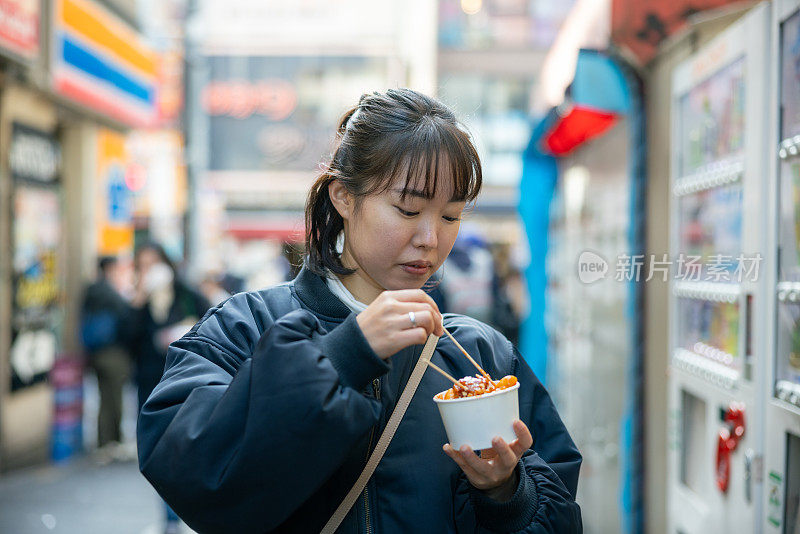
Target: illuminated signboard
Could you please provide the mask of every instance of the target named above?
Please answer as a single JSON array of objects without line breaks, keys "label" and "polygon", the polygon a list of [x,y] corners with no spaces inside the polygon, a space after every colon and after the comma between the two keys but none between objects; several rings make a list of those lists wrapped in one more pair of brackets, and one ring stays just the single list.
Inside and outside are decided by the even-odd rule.
[{"label": "illuminated signboard", "polygon": [[0,50],[9,51],[12,55],[27,60],[33,60],[38,56],[40,49],[40,0],[0,0]]},{"label": "illuminated signboard", "polygon": [[89,0],[56,0],[54,4],[53,29],[52,72],[54,88],[59,94],[94,111],[108,116],[132,126],[151,126],[157,118],[158,55],[143,42],[139,35],[120,20],[99,5]]}]

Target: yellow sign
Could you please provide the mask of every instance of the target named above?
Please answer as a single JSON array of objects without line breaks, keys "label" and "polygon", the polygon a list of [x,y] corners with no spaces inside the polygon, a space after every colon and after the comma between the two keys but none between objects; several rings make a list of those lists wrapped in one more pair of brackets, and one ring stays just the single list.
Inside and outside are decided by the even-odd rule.
[{"label": "yellow sign", "polygon": [[43,308],[51,305],[58,300],[60,293],[60,289],[57,277],[57,263],[54,250],[42,253],[41,262],[42,271],[38,277],[21,276],[17,287],[16,300],[16,304],[20,309]]},{"label": "yellow sign", "polygon": [[98,236],[98,254],[102,256],[128,254],[133,252],[134,238],[134,228],[131,210],[131,193],[126,180],[130,167],[126,144],[126,137],[111,130],[101,129],[98,134],[97,159],[96,207]]}]

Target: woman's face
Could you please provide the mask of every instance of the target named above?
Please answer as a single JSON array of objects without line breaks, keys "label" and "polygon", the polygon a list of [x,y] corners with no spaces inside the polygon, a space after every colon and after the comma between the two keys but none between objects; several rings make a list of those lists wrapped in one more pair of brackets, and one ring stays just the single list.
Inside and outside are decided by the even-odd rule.
[{"label": "woman's face", "polygon": [[342,260],[345,267],[356,269],[356,273],[343,279],[344,284],[359,301],[369,303],[384,290],[413,289],[421,288],[431,275],[441,266],[452,248],[458,233],[465,202],[452,199],[452,183],[440,188],[432,199],[426,199],[421,191],[412,186],[402,199],[402,183],[395,183],[385,192],[362,197],[357,205],[340,184],[332,185],[331,198],[344,219],[345,239]]},{"label": "woman's face", "polygon": [[174,274],[169,265],[164,262],[159,254],[154,250],[147,248],[140,251],[137,260],[139,286],[149,293],[167,287],[174,282]]},{"label": "woman's face", "polygon": [[145,248],[139,252],[136,264],[140,276],[144,276],[154,265],[161,263],[161,259],[157,252],[149,248]]}]

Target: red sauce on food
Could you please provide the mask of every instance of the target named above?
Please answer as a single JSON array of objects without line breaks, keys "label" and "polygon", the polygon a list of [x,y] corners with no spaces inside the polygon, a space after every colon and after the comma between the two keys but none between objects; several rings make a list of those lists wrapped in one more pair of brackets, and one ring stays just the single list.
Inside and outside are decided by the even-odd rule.
[{"label": "red sauce on food", "polygon": [[476,374],[475,376],[467,376],[457,381],[462,387],[454,386],[447,390],[436,395],[436,399],[447,400],[474,397],[497,390],[507,389],[514,386],[517,382],[517,378],[512,375],[508,375],[497,381],[491,381],[484,377]]}]

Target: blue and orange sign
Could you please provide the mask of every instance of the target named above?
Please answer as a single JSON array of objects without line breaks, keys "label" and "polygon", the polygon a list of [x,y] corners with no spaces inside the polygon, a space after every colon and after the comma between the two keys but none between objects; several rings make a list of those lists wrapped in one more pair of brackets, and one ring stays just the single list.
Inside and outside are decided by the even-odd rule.
[{"label": "blue and orange sign", "polygon": [[119,133],[106,129],[100,129],[98,135],[97,151],[96,226],[98,230],[98,255],[116,255],[133,253],[134,227],[132,217],[132,201],[131,192],[127,184],[126,175],[130,166],[130,159],[126,144],[126,138]]},{"label": "blue and orange sign", "polygon": [[54,88],[60,94],[86,107],[132,126],[146,126],[154,123],[157,116],[157,86],[158,54],[145,44],[140,36],[122,21],[92,0],[56,0],[54,4],[53,59],[52,69]]}]

